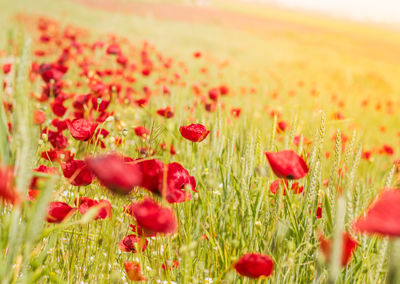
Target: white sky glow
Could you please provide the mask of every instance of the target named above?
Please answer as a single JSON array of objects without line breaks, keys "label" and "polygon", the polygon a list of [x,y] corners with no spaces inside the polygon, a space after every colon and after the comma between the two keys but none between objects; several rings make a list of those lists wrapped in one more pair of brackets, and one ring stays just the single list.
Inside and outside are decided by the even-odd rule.
[{"label": "white sky glow", "polygon": [[249,2],[274,3],[292,8],[299,8],[311,11],[323,12],[335,16],[351,18],[351,19],[365,21],[372,21],[386,23],[400,23],[400,0],[243,0]]}]

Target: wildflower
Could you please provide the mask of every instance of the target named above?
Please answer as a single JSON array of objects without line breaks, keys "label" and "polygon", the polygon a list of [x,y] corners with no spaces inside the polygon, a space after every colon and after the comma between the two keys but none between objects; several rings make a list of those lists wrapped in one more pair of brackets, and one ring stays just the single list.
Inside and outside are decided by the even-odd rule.
[{"label": "wildflower", "polygon": [[8,74],[11,70],[12,65],[11,63],[7,63],[2,66],[3,70],[4,75],[5,74]]},{"label": "wildflower", "polygon": [[172,260],[169,260],[165,261],[162,265],[162,269],[165,270],[170,270],[168,271],[175,270],[179,265],[179,261],[175,260],[171,261]]},{"label": "wildflower", "polygon": [[92,183],[94,177],[92,172],[91,171],[86,165],[86,163],[82,160],[75,160],[73,159],[71,160],[61,164],[61,168],[63,172],[64,177],[68,179],[71,184],[77,186],[84,186],[88,185]]},{"label": "wildflower", "polygon": [[48,206],[47,211],[47,215],[46,220],[50,223],[60,223],[69,216],[76,210],[67,204],[67,203],[57,201],[55,202],[51,202]]},{"label": "wildflower", "polygon": [[174,115],[174,113],[172,109],[169,106],[165,108],[161,108],[157,110],[157,114],[163,117],[168,118],[172,118]]},{"label": "wildflower", "polygon": [[49,83],[52,79],[56,82],[58,82],[64,75],[68,70],[68,67],[53,63],[49,64],[50,63],[42,63],[39,68],[39,72],[43,80],[47,83]]},{"label": "wildflower", "polygon": [[138,126],[134,128],[135,134],[140,137],[145,138],[150,134],[148,133],[150,133],[148,129],[142,126]]},{"label": "wildflower", "polygon": [[[276,194],[278,191],[279,185],[282,185],[283,187],[283,195],[286,195],[286,189],[288,189],[288,182],[289,181],[285,180],[278,179],[271,183],[270,187],[270,191],[274,194]],[[294,182],[291,187],[291,191],[297,194],[299,194],[303,192],[303,186],[298,186],[300,185],[296,182]]]},{"label": "wildflower", "polygon": [[[342,244],[341,265],[345,266],[350,262],[352,254],[358,245],[358,242],[354,239],[353,239],[349,233],[346,232],[342,234]],[[330,259],[332,248],[332,240],[328,240],[321,234],[320,233],[319,238],[320,246],[321,250],[325,257],[329,263]]]},{"label": "wildflower", "polygon": [[200,142],[204,140],[210,132],[211,131],[207,130],[205,126],[200,124],[190,124],[192,125],[185,126],[181,126],[179,130],[181,134],[184,138],[193,142]]},{"label": "wildflower", "polygon": [[353,228],[357,231],[361,233],[374,234],[385,236],[400,237],[400,189],[385,189],[382,193],[369,207],[365,214],[364,214],[357,219],[353,225]]},{"label": "wildflower", "polygon": [[145,230],[153,233],[172,234],[176,232],[178,227],[176,218],[174,213],[171,209],[166,207],[162,207],[150,198],[146,198],[140,202],[138,202],[133,205],[132,212],[133,217],[136,219],[138,225]]},{"label": "wildflower", "polygon": [[61,117],[66,113],[67,109],[63,104],[63,100],[59,99],[55,99],[50,105],[51,108],[53,112],[56,116]]},{"label": "wildflower", "polygon": [[234,264],[234,268],[240,275],[245,276],[251,278],[269,277],[273,272],[274,262],[270,256],[257,253],[249,253],[244,255]]},{"label": "wildflower", "polygon": [[94,207],[94,206],[99,208],[99,210],[96,217],[95,216],[95,220],[100,219],[104,219],[108,218],[112,216],[112,207],[110,202],[106,200],[101,200],[99,201],[93,200],[87,197],[79,197],[74,200],[74,204],[78,207],[78,211],[82,214],[85,214],[90,208]]},{"label": "wildflower", "polygon": [[241,113],[241,109],[239,108],[232,108],[231,111],[231,115],[236,118],[237,118],[239,117]]},{"label": "wildflower", "polygon": [[193,176],[190,176],[189,172],[181,165],[177,162],[168,164],[167,175],[167,189],[165,199],[170,203],[174,203],[183,202],[191,199],[191,194],[183,190],[187,187],[196,192],[196,182]]},{"label": "wildflower", "polygon": [[294,179],[298,179],[302,178],[307,175],[309,170],[307,165],[303,159],[303,158],[298,155],[292,150],[284,150],[276,153],[272,152],[265,152],[265,154],[273,171],[278,178]]},{"label": "wildflower", "polygon": [[288,127],[289,126],[287,122],[283,121],[279,121],[277,125],[277,132],[280,133],[285,131]]},{"label": "wildflower", "polygon": [[77,140],[84,141],[88,141],[93,135],[98,124],[86,119],[75,119],[71,121],[67,120],[66,122],[68,129],[73,137]]},{"label": "wildflower", "polygon": [[[53,174],[57,173],[57,168],[53,167],[48,167],[44,165],[41,165],[37,168],[33,169],[34,172],[40,173]],[[44,179],[36,176],[35,176],[31,178],[30,189],[34,189],[32,190],[38,189],[38,184],[39,180]]]},{"label": "wildflower", "polygon": [[21,198],[19,193],[15,187],[14,186],[14,181],[13,170],[11,167],[5,166],[0,165],[0,201],[1,201],[6,204],[17,205],[21,202]]},{"label": "wildflower", "polygon": [[210,89],[208,93],[209,97],[211,100],[216,102],[217,100],[218,102],[219,94],[219,89],[217,88],[212,88],[214,89]]},{"label": "wildflower", "polygon": [[87,166],[94,174],[99,180],[102,184],[112,191],[121,194],[127,194],[136,186],[141,184],[142,179],[142,175],[140,169],[137,165],[128,163],[124,161],[124,158],[115,154],[110,154],[106,155],[100,156],[93,158],[88,158],[86,161]]},{"label": "wildflower", "polygon": [[46,116],[44,112],[40,110],[35,110],[33,114],[33,119],[34,123],[40,125],[44,123],[46,119]]},{"label": "wildflower", "polygon": [[142,275],[141,268],[139,263],[134,261],[133,262],[125,261],[124,265],[128,278],[132,281],[147,281],[147,278],[146,278]]},{"label": "wildflower", "polygon": [[137,248],[140,251],[145,251],[146,248],[148,244],[147,240],[136,235],[131,234],[131,235],[126,236],[118,245],[121,251],[128,252],[136,253]]}]

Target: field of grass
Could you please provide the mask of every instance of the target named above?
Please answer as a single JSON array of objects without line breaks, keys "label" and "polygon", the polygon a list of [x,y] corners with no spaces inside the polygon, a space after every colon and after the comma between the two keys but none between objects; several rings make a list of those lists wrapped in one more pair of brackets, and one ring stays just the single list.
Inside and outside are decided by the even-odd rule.
[{"label": "field of grass", "polygon": [[[128,275],[124,265],[126,261],[139,263],[147,283],[378,283],[399,281],[395,274],[399,251],[397,241],[382,236],[362,234],[353,228],[354,222],[385,187],[397,187],[399,183],[400,120],[400,33],[395,28],[348,22],[237,2],[217,1],[204,8],[180,1],[83,0],[19,0],[12,2],[0,1],[0,65],[1,97],[0,127],[0,283],[127,283],[141,274]],[[73,159],[85,161],[112,152],[141,161],[157,159],[166,165],[175,162],[181,164],[196,181],[196,192],[192,191],[184,173],[171,179],[180,180],[179,189],[191,194],[191,200],[169,204],[164,193],[168,172],[163,168],[161,189],[158,195],[140,184],[121,195],[101,180],[102,176],[92,169],[96,177],[87,184],[74,181],[83,172],[82,167],[70,175],[66,174],[69,155],[75,155]],[[120,242],[128,235],[137,234],[130,226],[136,224],[135,217],[127,213],[127,206],[149,196],[161,205],[173,209],[179,228],[172,234],[142,237],[149,242],[144,250],[136,243],[128,252],[121,250]],[[309,169],[306,176],[295,180],[277,177],[264,153],[292,150],[304,159]],[[241,276],[233,267],[240,257],[251,252],[270,255],[274,263],[273,273],[268,277],[256,279]],[[107,130],[84,139],[77,138],[69,126],[61,127],[56,120],[69,122],[77,118],[98,123],[97,130]],[[196,143],[182,137],[180,127],[192,123],[203,124],[210,132],[204,140]],[[342,232],[348,232],[358,244],[347,265],[341,267]],[[97,206],[82,213],[77,197],[109,201],[111,205],[104,219],[96,217],[104,208]],[[48,204],[55,201],[63,202],[76,209],[51,224]],[[69,68],[65,74],[51,74],[46,83],[46,62]],[[321,248],[321,235],[333,240],[329,262]],[[157,111],[170,106],[174,115],[169,118],[159,115]],[[52,160],[43,152],[54,150],[60,155]],[[121,52],[106,52],[111,44],[119,45]],[[146,127],[148,134],[139,135],[138,126]],[[56,168],[45,172],[37,170],[40,166]],[[277,179],[280,185],[275,192],[271,186]],[[296,183],[303,191],[289,190]],[[112,172],[112,165],[104,162],[104,168]],[[98,104],[110,101],[103,111]],[[119,170],[121,179],[128,178],[123,170]],[[9,73],[3,66],[11,63]],[[88,93],[87,101],[79,101]]]}]

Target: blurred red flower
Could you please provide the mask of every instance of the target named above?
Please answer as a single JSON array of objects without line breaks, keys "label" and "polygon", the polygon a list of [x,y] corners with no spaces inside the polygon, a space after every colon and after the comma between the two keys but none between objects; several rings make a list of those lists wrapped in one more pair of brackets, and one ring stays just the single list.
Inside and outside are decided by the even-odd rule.
[{"label": "blurred red flower", "polygon": [[178,163],[176,162],[168,164],[167,175],[167,189],[165,195],[166,200],[170,203],[176,203],[183,202],[187,201],[191,199],[191,194],[185,190],[188,186],[190,190],[196,191],[196,182],[194,177],[190,175],[188,171],[184,167]]},{"label": "blurred red flower", "polygon": [[[353,239],[349,233],[346,232],[342,234],[342,245],[341,266],[345,266],[350,262],[352,254],[358,245],[358,242],[354,239]],[[321,250],[325,257],[329,263],[330,259],[332,248],[332,240],[328,240],[321,234],[319,234],[319,238],[320,246]]]},{"label": "blurred red flower", "polygon": [[172,109],[169,106],[165,108],[161,108],[157,110],[157,114],[163,117],[168,118],[172,118],[174,115],[174,113]]},{"label": "blurred red flower", "polygon": [[145,138],[150,134],[148,133],[150,133],[148,129],[142,126],[138,126],[134,128],[135,134],[140,137]]},{"label": "blurred red flower", "polygon": [[0,165],[0,201],[1,201],[6,204],[17,205],[21,202],[21,198],[19,193],[15,187],[14,186],[14,180],[13,169],[12,167],[4,166]]},{"label": "blurred red flower", "polygon": [[34,123],[40,125],[44,123],[46,119],[46,116],[44,112],[40,110],[35,110],[33,114],[33,119]]},{"label": "blurred red flower", "polygon": [[384,236],[399,237],[400,235],[400,189],[385,189],[382,193],[369,207],[365,213],[357,219],[353,225],[353,228],[357,231],[362,233],[373,234]]},{"label": "blurred red flower", "polygon": [[245,276],[250,278],[269,277],[273,272],[274,266],[274,262],[270,256],[257,253],[249,253],[244,255],[234,264],[234,268],[240,275]]},{"label": "blurred red flower", "polygon": [[175,270],[179,265],[179,261],[175,260],[171,261],[165,261],[162,265],[162,269],[165,270],[172,271],[170,270]]},{"label": "blurred red flower", "polygon": [[148,244],[147,240],[136,235],[131,234],[131,235],[126,236],[123,240],[122,239],[118,245],[121,251],[128,252],[136,253],[138,248],[139,251],[145,251],[146,248]]},{"label": "blurred red flower", "polygon": [[[53,167],[48,167],[44,165],[41,165],[37,168],[33,169],[33,171],[39,173],[54,174],[58,172],[57,168]],[[31,180],[30,187],[30,189],[38,189],[38,181],[44,178],[42,177],[33,176]]]},{"label": "blurred red flower", "polygon": [[66,218],[72,214],[76,209],[69,206],[67,203],[57,201],[55,202],[50,202],[47,209],[47,215],[46,220],[50,223],[60,223]]},{"label": "blurred red flower", "polygon": [[95,206],[99,208],[99,210],[96,217],[95,216],[95,220],[100,219],[102,219],[111,218],[112,214],[112,207],[110,202],[106,200],[101,200],[99,201],[93,200],[87,197],[79,197],[74,200],[74,204],[78,207],[78,211],[82,214],[85,214],[91,207]]},{"label": "blurred red flower", "polygon": [[3,72],[4,74],[8,74],[11,70],[12,65],[11,63],[8,63],[4,64],[2,68],[3,68]]},{"label": "blurred red flower", "polygon": [[200,124],[191,124],[187,126],[180,126],[179,130],[181,134],[184,138],[193,142],[200,142],[204,140],[210,132],[211,131],[207,130],[205,126]]},{"label": "blurred red flower", "polygon": [[140,185],[142,181],[142,173],[139,166],[135,164],[131,164],[126,162],[123,157],[116,154],[108,154],[106,155],[100,156],[92,158],[88,158],[86,161],[88,168],[92,171],[102,184],[112,191],[121,194],[128,194],[136,186]]},{"label": "blurred red flower", "polygon": [[50,105],[53,112],[56,116],[61,117],[66,113],[67,109],[63,104],[63,100],[59,99],[55,99]]},{"label": "blurred red flower", "polygon": [[294,151],[290,150],[286,150],[278,152],[265,152],[265,154],[273,171],[278,178],[294,179],[298,179],[302,178],[306,176],[309,170],[307,165],[303,159],[303,158],[298,155]]},{"label": "blurred red flower", "polygon": [[82,118],[78,119],[75,119],[71,121],[70,120],[66,120],[66,122],[68,129],[73,137],[77,140],[84,141],[88,141],[93,135],[98,124],[86,119],[80,119]]},{"label": "blurred red flower", "polygon": [[61,168],[63,172],[64,177],[68,179],[71,184],[77,186],[84,186],[88,185],[92,183],[94,177],[92,172],[91,171],[86,165],[86,163],[82,160],[75,160],[71,160],[61,164]]},{"label": "blurred red flower", "polygon": [[147,281],[147,278],[144,277],[141,272],[141,268],[139,263],[134,261],[133,262],[125,261],[124,265],[128,278],[132,281]]},{"label": "blurred red flower", "polygon": [[139,202],[135,203],[132,209],[132,215],[136,220],[138,225],[145,230],[153,233],[172,234],[176,232],[178,228],[176,217],[172,209],[166,207],[162,207],[150,198],[147,198]]},{"label": "blurred red flower", "polygon": [[136,164],[140,169],[142,176],[142,180],[140,184],[141,187],[145,188],[150,191],[157,194],[161,194],[160,188],[160,184],[162,180],[164,169],[164,163],[157,159],[151,159],[147,160],[138,160]]},{"label": "blurred red flower", "polygon": [[49,64],[50,63],[42,63],[39,68],[39,72],[43,80],[47,83],[49,83],[52,79],[56,82],[60,80],[68,70],[68,67],[53,63]]}]

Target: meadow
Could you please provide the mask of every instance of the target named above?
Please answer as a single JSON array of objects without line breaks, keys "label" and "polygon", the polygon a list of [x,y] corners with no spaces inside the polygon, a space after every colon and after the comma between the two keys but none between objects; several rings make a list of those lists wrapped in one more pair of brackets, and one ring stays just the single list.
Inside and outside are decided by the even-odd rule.
[{"label": "meadow", "polygon": [[333,19],[270,7],[249,5],[233,1],[213,1],[209,7],[198,6],[181,1],[79,0],[0,1],[0,73],[2,106],[0,112],[0,283],[11,283],[162,283],[398,283],[400,220],[398,184],[400,175],[398,114],[400,87],[400,33],[396,28]]}]

